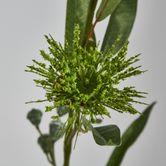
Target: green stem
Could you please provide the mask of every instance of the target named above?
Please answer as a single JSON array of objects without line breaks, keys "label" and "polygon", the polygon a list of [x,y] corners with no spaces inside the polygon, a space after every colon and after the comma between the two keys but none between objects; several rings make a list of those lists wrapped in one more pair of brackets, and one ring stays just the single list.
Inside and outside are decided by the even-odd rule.
[{"label": "green stem", "polygon": [[71,153],[72,144],[73,136],[72,138],[73,133],[72,130],[69,136],[65,138],[64,145],[64,166],[69,166]]},{"label": "green stem", "polygon": [[42,136],[42,133],[39,127],[37,125],[36,128],[40,136]]},{"label": "green stem", "polygon": [[56,166],[55,156],[54,147],[53,145],[52,147],[50,155],[52,160],[52,165],[55,166]]},{"label": "green stem", "polygon": [[72,142],[76,132],[76,130],[75,125],[73,129],[73,123],[71,123],[70,124],[70,120],[73,122],[73,113],[71,113],[73,112],[69,113],[69,123],[67,128],[67,132],[65,136],[64,143],[64,162],[63,166],[69,166],[71,153],[72,149]]}]

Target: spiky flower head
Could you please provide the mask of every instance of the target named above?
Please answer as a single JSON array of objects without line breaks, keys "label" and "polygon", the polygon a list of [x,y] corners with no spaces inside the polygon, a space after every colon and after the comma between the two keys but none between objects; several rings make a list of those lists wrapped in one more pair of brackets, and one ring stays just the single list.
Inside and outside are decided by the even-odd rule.
[{"label": "spiky flower head", "polygon": [[[121,82],[129,77],[139,75],[145,71],[140,70],[140,66],[135,67],[131,66],[136,62],[139,61],[139,55],[134,56],[126,59],[128,45],[127,41],[118,53],[114,54],[116,43],[110,49],[108,53],[104,54],[96,47],[84,48],[80,45],[80,31],[77,25],[74,32],[74,40],[71,48],[67,43],[64,48],[58,43],[50,36],[46,36],[47,41],[49,45],[49,54],[44,51],[40,51],[42,58],[48,63],[44,63],[34,60],[33,59],[34,65],[32,66],[28,66],[28,71],[40,75],[42,79],[34,80],[37,86],[41,87],[45,90],[46,94],[45,95],[46,99],[43,101],[47,101],[51,103],[51,107],[50,105],[46,107],[46,111],[50,110],[55,109],[60,106],[66,106],[72,111],[86,116],[87,115],[93,120],[100,116],[106,115],[109,116],[110,114],[107,107],[120,112],[127,112],[133,114],[137,113],[137,110],[134,108],[133,103],[141,103],[136,99],[144,97],[142,92],[137,91],[133,86],[125,87],[120,89],[118,86]],[[36,101],[40,103],[40,100]]]}]

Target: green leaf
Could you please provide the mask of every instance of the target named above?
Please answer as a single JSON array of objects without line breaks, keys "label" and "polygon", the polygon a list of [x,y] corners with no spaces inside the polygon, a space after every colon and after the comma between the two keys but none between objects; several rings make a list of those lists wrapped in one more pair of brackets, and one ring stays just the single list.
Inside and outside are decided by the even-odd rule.
[{"label": "green leaf", "polygon": [[149,106],[148,106],[139,118],[134,121],[124,133],[122,137],[122,142],[120,146],[118,147],[116,147],[108,161],[107,166],[120,166],[121,163],[124,156],[129,148],[137,139],[142,132],[145,127],[145,126],[147,122],[151,112],[155,104],[155,102],[154,102]]},{"label": "green leaf", "polygon": [[97,0],[68,0],[67,3],[66,21],[65,34],[65,42],[67,41],[69,45],[70,46],[72,47],[74,35],[74,28],[76,24],[78,24],[80,28],[81,33],[80,36],[80,44],[83,45],[86,43],[88,36],[89,33],[91,29],[93,16],[94,16],[94,11],[96,7]]},{"label": "green leaf", "polygon": [[42,116],[42,112],[40,110],[36,109],[32,109],[27,115],[27,119],[36,127],[38,127],[41,121]]},{"label": "green leaf", "polygon": [[54,142],[53,141],[51,137],[49,136],[51,135],[45,134],[43,135],[41,135],[38,139],[38,143],[43,151],[45,154],[46,152],[46,154],[51,152],[53,145]]},{"label": "green leaf", "polygon": [[60,117],[68,113],[69,112],[69,108],[66,106],[60,106],[57,108],[57,112]]},{"label": "green leaf", "polygon": [[120,129],[115,125],[106,125],[108,126],[97,127],[93,128],[92,126],[92,131],[95,142],[99,145],[119,145],[121,141],[120,138]]},{"label": "green leaf", "polygon": [[49,132],[51,137],[54,142],[55,142],[61,138],[64,134],[64,126],[62,122],[58,121],[54,122],[54,121],[50,123],[50,129],[49,127],[50,131],[51,132]]},{"label": "green leaf", "polygon": [[108,25],[103,42],[101,50],[105,53],[109,52],[108,51],[116,41],[118,38],[120,39],[116,45],[115,48],[115,53],[122,47],[128,38],[133,27],[134,22],[135,20],[137,8],[137,0],[122,0],[119,4],[115,10],[112,14],[109,21]]},{"label": "green leaf", "polygon": [[97,9],[96,18],[97,21],[101,21],[107,17],[107,16],[111,15],[116,8],[120,2],[122,0],[102,0],[102,1],[98,10]]}]

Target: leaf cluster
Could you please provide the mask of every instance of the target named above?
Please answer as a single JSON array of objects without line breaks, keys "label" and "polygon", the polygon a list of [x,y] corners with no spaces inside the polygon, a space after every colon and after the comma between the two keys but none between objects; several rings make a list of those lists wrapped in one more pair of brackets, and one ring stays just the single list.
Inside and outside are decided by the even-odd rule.
[{"label": "leaf cluster", "polygon": [[[122,81],[130,77],[139,75],[143,73],[140,66],[134,64],[139,61],[139,55],[137,55],[127,58],[128,46],[128,39],[133,26],[136,15],[137,7],[137,0],[102,0],[96,11],[97,0],[67,0],[65,35],[65,42],[64,47],[50,36],[45,36],[48,44],[49,53],[43,50],[39,51],[44,61],[33,60],[33,65],[27,67],[27,72],[32,72],[40,77],[34,80],[37,86],[45,89],[45,99],[33,102],[47,102],[46,112],[56,109],[56,114],[53,116],[54,122],[49,125],[49,133],[43,134],[39,127],[42,115],[41,111],[34,109],[28,113],[27,117],[36,128],[40,135],[38,142],[51,165],[56,166],[54,151],[54,145],[64,134],[64,166],[69,166],[70,155],[72,148],[72,141],[75,136],[77,141],[79,132],[86,132],[91,130],[95,141],[98,145],[118,145],[109,159],[107,166],[119,166],[126,152],[142,132],[146,124],[151,111],[155,103],[153,103],[139,116],[137,120],[132,123],[123,135],[121,140],[120,133],[120,129],[114,124],[96,127],[91,126],[94,123],[101,123],[104,115],[110,117],[110,112],[107,107],[122,113],[125,112],[132,114],[138,113],[134,105],[135,103],[146,104],[139,100],[147,93],[137,91],[134,86],[127,86],[123,88],[119,88]],[[110,17],[100,49],[96,43],[95,26],[101,21],[108,17]],[[63,123],[59,121],[62,116],[68,114],[67,122]]]}]

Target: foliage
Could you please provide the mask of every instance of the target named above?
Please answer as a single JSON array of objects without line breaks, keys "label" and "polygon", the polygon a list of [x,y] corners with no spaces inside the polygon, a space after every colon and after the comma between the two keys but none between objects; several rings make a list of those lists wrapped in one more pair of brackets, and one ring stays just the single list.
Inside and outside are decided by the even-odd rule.
[{"label": "foliage", "polygon": [[120,145],[121,141],[120,136],[120,129],[115,125],[106,125],[108,126],[104,126],[92,128],[92,132],[94,137],[95,142],[99,145]]},{"label": "foliage", "polygon": [[129,126],[122,136],[122,142],[120,146],[116,147],[112,153],[112,154],[109,159],[106,166],[120,166],[121,163],[127,151],[134,143],[138,138],[143,131],[147,123],[151,112],[155,104],[155,102],[152,103],[152,104],[148,106],[140,116]]},{"label": "foliage", "polygon": [[[64,46],[59,43],[50,35],[45,37],[47,41],[49,53],[43,50],[39,51],[44,61],[33,60],[33,65],[27,66],[27,72],[31,72],[38,75],[39,79],[34,79],[36,86],[45,89],[45,99],[31,102],[47,102],[45,112],[56,110],[54,116],[52,117],[54,121],[49,124],[49,133],[43,134],[39,126],[43,113],[39,110],[33,109],[28,113],[27,117],[36,128],[39,133],[38,143],[45,154],[50,164],[56,166],[54,150],[54,145],[59,139],[64,138],[64,162],[63,166],[69,166],[73,142],[73,139],[77,140],[79,132],[85,133],[91,131],[95,142],[99,145],[110,146],[114,145],[118,146],[114,151],[106,166],[120,165],[123,157],[129,147],[133,144],[144,128],[154,104],[150,105],[142,115],[135,107],[135,103],[146,104],[139,99],[144,98],[146,93],[139,91],[133,86],[120,87],[124,81],[130,77],[139,75],[144,72],[139,65],[134,64],[139,61],[139,54],[131,57],[127,57],[128,47],[128,39],[133,26],[136,15],[137,7],[137,0],[103,0],[96,11],[97,0],[67,0],[66,20]],[[114,124],[94,127],[93,124],[101,124],[104,117],[111,117],[109,109],[117,111],[121,113],[140,114],[139,118],[131,124],[121,138],[119,127]],[[110,17],[103,41],[101,47],[96,44],[95,28],[98,22],[102,21],[108,16]],[[64,117],[62,123],[62,117]]]},{"label": "foliage", "polygon": [[105,52],[107,52],[109,49],[114,43],[118,36],[120,39],[120,41],[116,47],[115,52],[117,52],[124,44],[128,38],[133,27],[134,22],[135,20],[137,8],[137,0],[121,0],[121,1],[116,9],[112,14],[110,18],[104,38],[101,50]]},{"label": "foliage", "polygon": [[37,128],[38,128],[41,121],[42,116],[42,112],[40,110],[36,109],[32,109],[27,115],[27,119],[29,119],[32,124]]}]

